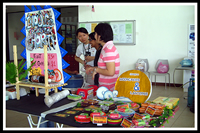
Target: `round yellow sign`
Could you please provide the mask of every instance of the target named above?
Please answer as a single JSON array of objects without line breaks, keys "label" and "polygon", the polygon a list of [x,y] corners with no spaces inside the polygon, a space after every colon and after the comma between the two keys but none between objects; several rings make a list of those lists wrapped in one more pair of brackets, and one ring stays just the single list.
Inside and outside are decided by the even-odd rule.
[{"label": "round yellow sign", "polygon": [[146,75],[146,74],[142,72],[139,70],[129,70],[120,75],[115,85],[115,90],[119,91],[118,92],[118,97],[122,96],[124,97],[128,97],[131,101],[139,103],[143,103],[148,100],[151,95],[152,90],[151,83],[149,79]]}]

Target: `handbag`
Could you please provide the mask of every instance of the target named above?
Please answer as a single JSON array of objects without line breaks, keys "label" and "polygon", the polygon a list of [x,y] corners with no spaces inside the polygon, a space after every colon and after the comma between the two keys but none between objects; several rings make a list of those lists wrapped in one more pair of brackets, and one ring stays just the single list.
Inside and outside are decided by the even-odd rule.
[{"label": "handbag", "polygon": [[160,73],[167,73],[169,69],[169,65],[167,64],[162,64],[162,62],[160,62],[157,68],[157,72]]}]

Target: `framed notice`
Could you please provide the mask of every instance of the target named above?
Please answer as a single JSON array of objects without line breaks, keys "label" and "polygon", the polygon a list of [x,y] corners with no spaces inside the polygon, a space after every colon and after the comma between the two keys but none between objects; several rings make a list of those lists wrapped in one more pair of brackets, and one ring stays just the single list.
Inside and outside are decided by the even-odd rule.
[{"label": "framed notice", "polygon": [[136,20],[129,20],[125,21],[106,21],[90,22],[81,22],[78,24],[79,28],[82,27],[86,28],[89,34],[93,32],[95,28],[98,23],[103,23],[101,22],[109,23],[111,25],[113,32],[113,40],[114,44],[129,45],[136,45]]}]

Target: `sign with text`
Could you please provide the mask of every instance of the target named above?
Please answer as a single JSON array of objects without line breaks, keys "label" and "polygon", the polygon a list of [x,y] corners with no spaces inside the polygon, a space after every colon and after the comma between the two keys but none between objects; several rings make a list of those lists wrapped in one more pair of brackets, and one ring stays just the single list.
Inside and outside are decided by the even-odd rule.
[{"label": "sign with text", "polygon": [[22,31],[25,31],[26,39],[25,37],[26,54],[27,66],[28,68],[31,64],[31,63],[36,61],[35,65],[33,66],[31,72],[30,70],[29,75],[44,75],[44,45],[47,45],[48,65],[48,78],[52,79],[56,82],[64,83],[63,73],[62,69],[62,57],[59,45],[62,41],[60,36],[57,32],[60,27],[62,24],[56,20],[59,15],[58,16],[59,13],[55,10],[49,6],[44,6],[45,9],[37,10],[32,7],[34,9],[33,11],[29,11],[28,7],[25,6],[25,10],[24,21],[25,26]]},{"label": "sign with text", "polygon": [[151,95],[152,90],[151,85],[150,79],[146,76],[147,75],[139,70],[130,70],[125,72],[119,76],[115,85],[115,90],[119,91],[118,92],[118,97],[125,97],[129,98],[132,102],[139,103],[143,103],[148,100],[148,99]]},{"label": "sign with text", "polygon": [[135,113],[133,118],[136,119],[143,119],[144,115],[137,113]]},{"label": "sign with text", "polygon": [[156,109],[149,106],[148,106],[145,112],[146,113],[152,116],[153,116],[156,110]]},{"label": "sign with text", "polygon": [[122,105],[117,105],[117,109],[122,108],[129,108],[129,105],[128,104],[124,104]]},{"label": "sign with text", "polygon": [[[34,61],[35,61],[37,62],[33,65],[32,70],[31,72],[30,70],[30,75],[33,75],[31,74],[35,75],[37,71],[37,73],[41,74],[39,75],[44,75],[44,54],[42,53],[32,53],[31,52],[30,57],[34,59]],[[57,59],[57,54],[55,53],[48,53],[47,56],[48,54],[47,58],[48,56],[48,69],[53,70],[57,68],[58,68]],[[34,72],[35,69],[36,72]],[[39,69],[39,73],[38,71]]]},{"label": "sign with text", "polygon": [[128,120],[125,118],[124,118],[121,124],[122,127],[129,128],[134,125],[132,123],[132,122]]},{"label": "sign with text", "polygon": [[[113,32],[113,40],[114,44],[119,44],[132,45],[136,45],[136,20],[128,20],[124,21],[104,21],[106,23],[110,24],[111,27]],[[86,28],[89,33],[94,32],[94,30],[97,25],[103,21],[95,21],[97,22],[81,22],[78,24],[79,28],[84,27],[82,28]]]},{"label": "sign with text", "polygon": [[107,124],[107,116],[102,116],[94,115],[93,118],[93,124]]}]

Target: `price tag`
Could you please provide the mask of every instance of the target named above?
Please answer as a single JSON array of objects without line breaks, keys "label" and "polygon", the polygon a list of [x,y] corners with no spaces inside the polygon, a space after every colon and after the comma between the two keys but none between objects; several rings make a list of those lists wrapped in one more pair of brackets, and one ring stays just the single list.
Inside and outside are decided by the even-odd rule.
[{"label": "price tag", "polygon": [[110,116],[112,118],[118,118],[119,116],[119,114],[117,114],[111,113]]},{"label": "price tag", "polygon": [[133,118],[137,119],[141,119],[145,116],[144,115],[137,113],[135,113]]},{"label": "price tag", "polygon": [[145,112],[146,113],[150,115],[151,116],[153,116],[156,110],[157,109],[151,108],[153,107],[148,106]]},{"label": "price tag", "polygon": [[100,112],[96,112],[92,113],[92,116],[96,115],[94,116],[100,116]]},{"label": "price tag", "polygon": [[126,109],[124,108],[118,108],[117,110],[121,112],[125,112]]},{"label": "price tag", "polygon": [[120,108],[129,108],[129,105],[127,104],[123,104],[125,105],[119,105],[118,104],[117,109]]},{"label": "price tag", "polygon": [[131,103],[131,106],[134,107],[138,104],[136,103]]},{"label": "price tag", "polygon": [[86,119],[86,116],[84,115],[79,115],[78,118],[81,119]]},{"label": "price tag", "polygon": [[107,124],[107,116],[98,116],[94,115],[93,118],[93,124]]},{"label": "price tag", "polygon": [[132,122],[131,122],[125,118],[124,118],[121,124],[122,127],[129,128],[133,125]]}]

